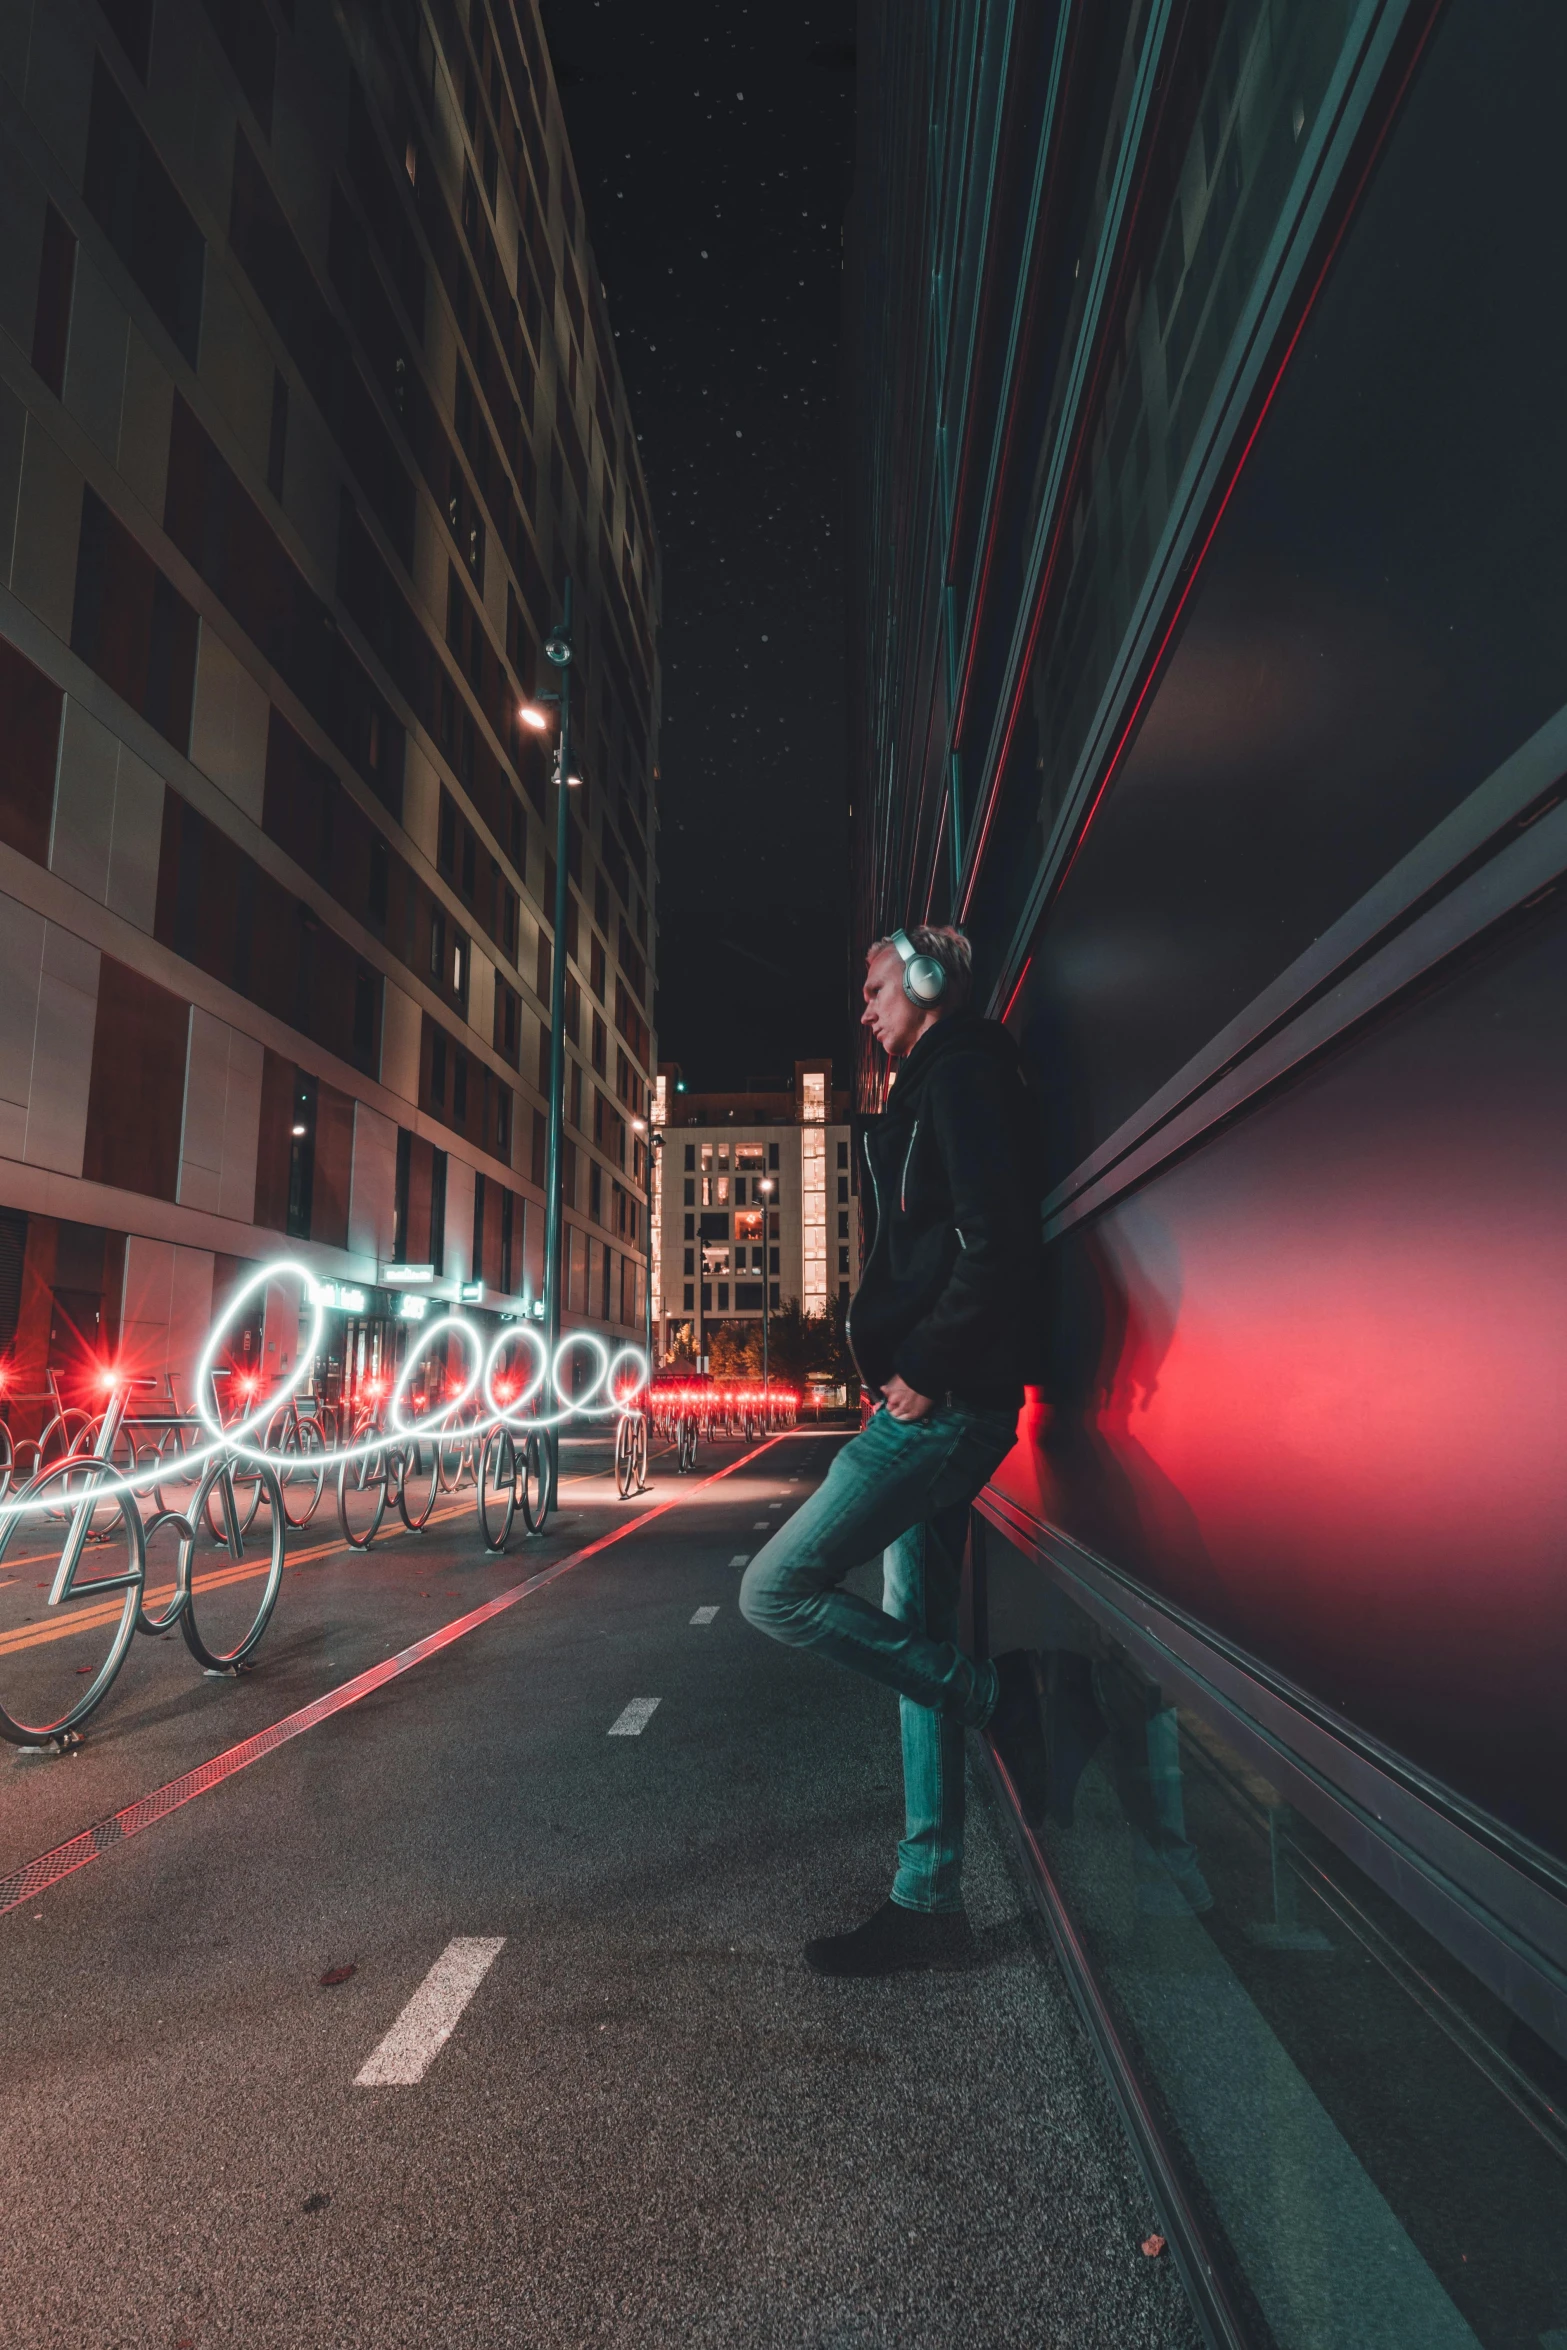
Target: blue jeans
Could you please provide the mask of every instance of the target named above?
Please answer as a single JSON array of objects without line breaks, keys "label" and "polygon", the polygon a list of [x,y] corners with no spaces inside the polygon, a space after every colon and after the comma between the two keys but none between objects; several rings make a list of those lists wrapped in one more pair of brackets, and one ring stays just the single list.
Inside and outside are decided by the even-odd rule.
[{"label": "blue jeans", "polygon": [[[993,1665],[973,1661],[956,1643],[962,1555],[970,1503],[1014,1445],[1016,1413],[941,1407],[919,1422],[898,1422],[884,1409],[839,1452],[826,1479],[753,1559],[741,1583],[740,1608],[752,1626],[790,1645],[817,1648],[831,1659],[897,1690],[900,1697],[906,1818],[891,1898],[902,1907],[926,1912],[960,1910],[964,1814],[964,1728],[982,1726],[994,1709],[998,1685]],[[848,1573],[881,1551],[885,1587],[882,1608],[840,1589]]]}]

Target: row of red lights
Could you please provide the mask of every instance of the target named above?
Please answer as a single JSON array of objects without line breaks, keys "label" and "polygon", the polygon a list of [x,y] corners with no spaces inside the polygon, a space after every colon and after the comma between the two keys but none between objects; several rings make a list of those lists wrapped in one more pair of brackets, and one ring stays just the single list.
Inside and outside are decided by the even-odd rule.
[{"label": "row of red lights", "polygon": [[656,1402],[715,1403],[721,1405],[796,1402],[800,1399],[797,1391],[774,1386],[768,1390],[723,1388],[699,1385],[691,1386],[671,1386],[661,1381],[656,1383],[653,1392]]}]

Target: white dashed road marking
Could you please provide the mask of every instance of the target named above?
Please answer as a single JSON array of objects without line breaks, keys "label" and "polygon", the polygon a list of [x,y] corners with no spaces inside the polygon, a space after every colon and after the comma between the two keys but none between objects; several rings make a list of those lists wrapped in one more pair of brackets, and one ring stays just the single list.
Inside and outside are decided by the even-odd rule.
[{"label": "white dashed road marking", "polygon": [[691,1624],[695,1626],[705,1626],[712,1623],[719,1611],[717,1606],[710,1605],[698,1608],[690,1620]]},{"label": "white dashed road marking", "polygon": [[752,1530],[771,1531],[769,1520],[765,1519],[756,1522]]},{"label": "white dashed road marking", "polygon": [[731,1568],[743,1568],[749,1564],[750,1554],[736,1554],[730,1561]]},{"label": "white dashed road marking", "polygon": [[608,1735],[615,1736],[636,1736],[641,1734],[660,1702],[658,1697],[638,1697],[629,1703],[611,1726]]},{"label": "white dashed road marking", "polygon": [[781,1500],[771,1502],[768,1506],[771,1511],[781,1511],[785,1504]]},{"label": "white dashed road marking", "polygon": [[358,2087],[413,2085],[424,2076],[503,1946],[505,1938],[461,1937],[452,1940],[355,2078]]}]

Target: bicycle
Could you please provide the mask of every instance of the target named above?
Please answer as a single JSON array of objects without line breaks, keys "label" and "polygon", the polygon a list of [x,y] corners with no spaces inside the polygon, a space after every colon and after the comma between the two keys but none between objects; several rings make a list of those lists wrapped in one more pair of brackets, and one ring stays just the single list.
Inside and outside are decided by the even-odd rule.
[{"label": "bicycle", "polygon": [[[45,1627],[25,1621],[0,1629],[0,1658],[7,1684],[0,1706],[0,1738],[18,1746],[61,1750],[80,1741],[80,1726],[106,1697],[137,1633],[158,1637],[178,1628],[194,1660],[207,1673],[231,1675],[243,1670],[264,1634],[278,1598],[286,1555],[281,1489],[269,1464],[245,1461],[242,1473],[257,1482],[271,1519],[270,1557],[262,1567],[246,1556],[246,1531],[233,1487],[238,1457],[221,1451],[205,1463],[187,1511],[159,1510],[145,1525],[134,1495],[124,1487],[119,1459],[129,1386],[115,1389],[99,1421],[93,1452],[76,1452],[39,1469],[18,1492],[0,1530],[0,1565],[9,1557],[22,1529],[66,1522],[59,1560],[49,1584],[48,1609],[86,1603]],[[259,1575],[263,1585],[256,1608],[228,1646],[211,1629],[210,1594]],[[167,1531],[175,1540],[173,1580],[160,1611],[148,1607],[148,1544]],[[207,1577],[195,1575],[196,1527],[215,1513],[233,1564]],[[72,1679],[87,1682],[82,1690],[62,1689],[60,1702],[45,1692]],[[89,1662],[72,1664],[82,1642],[91,1645]],[[22,1510],[43,1501],[47,1510]]]},{"label": "bicycle", "polygon": [[322,1424],[320,1405],[312,1394],[291,1396],[266,1427],[262,1449],[298,1462],[279,1471],[289,1527],[299,1531],[310,1523],[324,1495],[327,1475],[326,1457],[333,1444]]},{"label": "bicycle", "polygon": [[[388,1505],[396,1491],[401,1453],[394,1439],[384,1433],[382,1402],[378,1395],[359,1408],[352,1418],[347,1449],[339,1465],[337,1480],[337,1514],[343,1539],[355,1550],[368,1551],[378,1533]],[[435,1497],[432,1490],[421,1524],[427,1519]]]},{"label": "bicycle", "polygon": [[622,1412],[617,1422],[614,1455],[614,1464],[617,1489],[623,1499],[646,1489],[649,1440],[647,1415],[639,1411]]}]

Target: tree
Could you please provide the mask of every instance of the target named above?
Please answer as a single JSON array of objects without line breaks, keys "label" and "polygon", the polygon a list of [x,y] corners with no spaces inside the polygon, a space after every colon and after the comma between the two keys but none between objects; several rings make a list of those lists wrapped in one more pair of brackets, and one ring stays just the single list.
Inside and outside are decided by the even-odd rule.
[{"label": "tree", "polygon": [[762,1371],[761,1323],[725,1321],[708,1325],[709,1368],[715,1378],[736,1379],[759,1379]]},{"label": "tree", "polygon": [[771,1374],[785,1384],[801,1388],[810,1372],[826,1373],[835,1381],[857,1378],[847,1341],[845,1309],[834,1297],[821,1315],[806,1315],[797,1299],[791,1299],[771,1314]]}]

